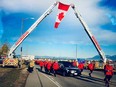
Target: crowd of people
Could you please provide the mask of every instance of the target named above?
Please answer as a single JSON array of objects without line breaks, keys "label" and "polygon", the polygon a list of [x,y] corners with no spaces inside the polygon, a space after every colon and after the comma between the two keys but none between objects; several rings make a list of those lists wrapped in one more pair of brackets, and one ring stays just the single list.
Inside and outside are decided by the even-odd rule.
[{"label": "crowd of people", "polygon": [[56,73],[60,66],[59,65],[57,61],[52,61],[48,60],[46,61],[41,60],[34,62],[40,66],[40,70],[43,71],[44,71],[48,74],[49,74],[53,73],[55,77],[56,75]]},{"label": "crowd of people", "polygon": [[[58,61],[43,60],[39,60],[34,62],[36,63],[36,64],[40,66],[40,71],[44,72],[48,74],[52,74],[56,77],[57,70],[61,67],[60,66],[58,62]],[[113,73],[114,71],[112,66],[111,66],[109,61],[107,61],[104,67],[104,72],[105,78],[104,79],[106,87],[109,87],[109,83],[113,75]],[[77,61],[73,61],[72,64],[73,66],[78,67],[78,68],[80,71],[79,75],[82,75],[82,73],[84,69],[84,63],[83,62],[79,62],[79,64]],[[92,78],[92,74],[95,68],[95,64],[92,60],[88,65],[87,68],[90,72],[89,71],[88,76]],[[29,68],[31,69],[28,70],[33,70],[34,64],[35,63],[31,62],[28,64],[30,64]],[[32,63],[32,67],[31,68],[31,63]]]}]

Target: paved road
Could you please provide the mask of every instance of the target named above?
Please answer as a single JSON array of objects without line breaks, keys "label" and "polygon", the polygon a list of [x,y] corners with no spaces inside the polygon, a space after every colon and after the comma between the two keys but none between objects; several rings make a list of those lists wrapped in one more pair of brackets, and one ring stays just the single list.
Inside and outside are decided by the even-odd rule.
[{"label": "paved road", "polygon": [[[36,65],[35,71],[28,76],[34,75],[31,77],[31,81],[30,79],[27,79],[27,82],[26,87],[105,87],[104,82],[103,80],[104,76],[103,72],[98,71],[94,71],[92,75],[92,78],[88,77],[88,72],[89,72],[88,70],[84,70],[83,74],[82,76],[68,77],[64,77],[60,75],[58,75],[55,77],[51,75],[45,74],[44,72],[40,72],[39,69],[38,65],[37,67]],[[116,75],[114,75],[113,79],[112,77],[112,82],[110,87],[116,87]]]}]

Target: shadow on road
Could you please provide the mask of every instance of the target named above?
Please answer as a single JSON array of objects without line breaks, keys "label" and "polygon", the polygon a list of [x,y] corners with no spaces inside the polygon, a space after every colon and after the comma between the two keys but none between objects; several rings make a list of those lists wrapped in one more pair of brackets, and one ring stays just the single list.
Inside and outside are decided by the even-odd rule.
[{"label": "shadow on road", "polygon": [[48,75],[52,75],[50,72],[50,74],[42,70],[42,72],[40,68],[36,68],[38,71]]},{"label": "shadow on road", "polygon": [[[86,76],[87,75],[84,75],[75,77],[74,78],[85,81],[90,82],[96,84],[98,84],[104,86],[103,82],[104,84],[104,80],[99,78]],[[115,86],[116,87],[116,82],[112,82],[111,80],[110,84]]]},{"label": "shadow on road", "polygon": [[99,84],[90,78],[91,77],[85,76],[78,76],[74,78],[81,80],[92,83],[97,84]]}]

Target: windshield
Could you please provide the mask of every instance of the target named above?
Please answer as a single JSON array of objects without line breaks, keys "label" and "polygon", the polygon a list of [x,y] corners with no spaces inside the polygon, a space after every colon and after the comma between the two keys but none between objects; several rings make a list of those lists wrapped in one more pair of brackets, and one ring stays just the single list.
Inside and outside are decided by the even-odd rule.
[{"label": "windshield", "polygon": [[66,67],[74,67],[72,63],[70,62],[63,62],[63,65]]}]

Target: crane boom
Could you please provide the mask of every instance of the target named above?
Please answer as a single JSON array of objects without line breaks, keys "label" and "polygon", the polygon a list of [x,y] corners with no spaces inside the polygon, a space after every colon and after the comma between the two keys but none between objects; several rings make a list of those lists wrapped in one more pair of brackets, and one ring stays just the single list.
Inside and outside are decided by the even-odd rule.
[{"label": "crane boom", "polygon": [[48,8],[38,19],[25,33],[17,40],[19,41],[15,41],[17,42],[10,48],[10,50],[8,54],[8,58],[13,58],[13,53],[16,49],[26,38],[38,25],[45,17],[51,13],[53,8],[57,5],[58,2],[56,2]]},{"label": "crane boom", "polygon": [[104,63],[106,63],[106,57],[104,53],[100,47],[100,46],[91,32],[90,32],[89,28],[83,19],[78,11],[76,10],[74,5],[71,5],[77,18],[78,18],[84,28],[84,29],[89,37],[93,43],[98,52]]}]

